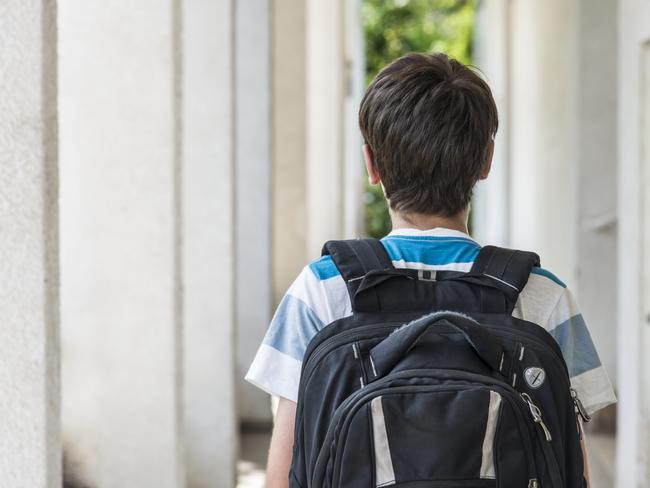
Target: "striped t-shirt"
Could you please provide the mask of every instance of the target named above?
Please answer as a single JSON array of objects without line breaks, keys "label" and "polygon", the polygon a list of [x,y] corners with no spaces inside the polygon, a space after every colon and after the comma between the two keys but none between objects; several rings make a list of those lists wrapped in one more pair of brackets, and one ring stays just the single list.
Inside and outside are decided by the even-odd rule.
[{"label": "striped t-shirt", "polygon": [[[323,327],[352,313],[351,304],[345,283],[330,256],[324,256],[308,264],[295,280],[278,306],[264,339],[246,376],[247,380],[270,394],[296,401],[303,357],[309,342]],[[535,267],[519,296],[512,315],[537,324],[545,328],[557,341],[567,364],[572,384],[588,412],[592,413],[616,401],[615,395],[606,371],[602,365],[574,296],[562,281],[545,269]],[[465,233],[450,229],[437,228],[429,230],[396,229],[381,240],[395,268],[469,271],[480,249],[480,245]]]}]

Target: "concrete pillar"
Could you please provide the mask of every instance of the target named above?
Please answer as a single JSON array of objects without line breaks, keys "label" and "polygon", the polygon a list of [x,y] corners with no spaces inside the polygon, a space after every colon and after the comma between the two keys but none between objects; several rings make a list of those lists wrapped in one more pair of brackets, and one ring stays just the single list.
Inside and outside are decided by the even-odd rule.
[{"label": "concrete pillar", "polygon": [[358,115],[359,107],[365,91],[365,64],[363,23],[361,18],[362,0],[351,0],[343,2],[343,22],[344,26],[343,37],[343,64],[344,68],[343,117],[342,126],[343,138],[343,234],[345,238],[361,237],[364,233],[364,203],[363,196],[366,173],[363,160],[361,146],[363,142],[358,123]]},{"label": "concrete pillar", "polygon": [[183,3],[182,124],[182,270],[183,292],[183,408],[186,440],[187,486],[192,488],[233,487],[235,483],[235,465],[237,450],[237,432],[235,398],[234,279],[234,246],[233,87],[233,1],[187,0]]},{"label": "concrete pillar", "polygon": [[306,120],[306,2],[302,0],[276,0],[272,2],[273,22],[272,51],[273,68],[272,73],[272,193],[272,289],[273,305],[277,304],[307,261],[307,213]]},{"label": "concrete pillar", "polygon": [[310,259],[318,256],[325,240],[343,237],[344,231],[344,202],[343,125],[344,68],[343,61],[343,6],[341,0],[326,2],[318,0],[307,0],[307,69],[307,251]]},{"label": "concrete pillar", "polygon": [[552,0],[541,2],[531,2],[527,0],[513,0],[511,4],[510,25],[510,51],[509,154],[511,162],[509,182],[510,198],[510,244],[515,247],[537,251],[542,257],[544,266],[562,278],[570,287],[575,288],[576,281],[577,167],[577,134],[576,130],[577,96],[577,30],[578,0]]},{"label": "concrete pillar", "polygon": [[362,230],[362,209],[363,167],[360,151],[361,140],[356,119],[356,114],[363,90],[363,61],[360,10],[361,4],[357,2],[307,0],[307,189],[307,251],[310,258],[318,257],[323,244],[328,239],[359,236]]},{"label": "concrete pillar", "polygon": [[63,377],[63,426],[69,476],[98,487],[180,487],[185,485],[181,399],[181,321],[183,316],[181,290],[180,164],[181,160],[180,89],[180,3],[143,0],[137,2],[66,0],[60,2],[60,54],[61,226]]},{"label": "concrete pillar", "polygon": [[616,284],[617,266],[614,258],[617,248],[616,203],[617,199],[616,176],[617,159],[616,155],[617,71],[617,0],[580,0],[580,13],[578,17],[578,45],[579,49],[577,78],[579,87],[577,91],[577,162],[578,166],[577,205],[578,221],[576,247],[577,282],[575,290],[593,339],[597,345],[601,359],[614,383],[616,378],[616,328],[611,326],[616,322]]},{"label": "concrete pillar", "polygon": [[341,0],[330,2],[323,2],[319,0],[307,0],[307,252],[310,259],[319,256],[322,245],[327,239],[343,238],[343,92],[344,88],[343,51],[343,6]]},{"label": "concrete pillar", "polygon": [[650,247],[650,199],[648,193],[650,182],[650,157],[647,150],[650,139],[650,4],[641,0],[620,0],[618,12],[618,138],[618,238],[618,387],[619,391],[616,488],[645,487],[650,481],[650,385],[650,363],[647,352],[650,347],[650,260],[646,252]]},{"label": "concrete pillar", "polygon": [[542,3],[523,0],[495,0],[481,3],[478,13],[477,42],[477,64],[487,77],[499,108],[500,126],[496,141],[492,173],[486,182],[479,183],[473,210],[473,222],[476,236],[480,241],[533,250],[541,254],[543,266],[551,270],[574,288],[577,280],[577,241],[578,201],[577,197],[578,153],[577,135],[578,13],[579,0],[554,0]]},{"label": "concrete pillar", "polygon": [[[246,422],[268,422],[270,418],[270,404],[266,394],[243,379],[256,353],[270,322],[271,306],[271,173],[271,57],[271,8],[269,0],[242,0],[235,2],[235,161],[236,201],[235,208],[236,230],[236,265],[235,269],[237,342],[237,379],[239,406],[238,411],[240,419]],[[291,51],[285,51],[281,56],[288,56]]]},{"label": "concrete pillar", "polygon": [[0,485],[15,488],[40,488],[61,486],[59,352],[58,180],[57,157],[57,65],[56,1],[10,0],[0,5],[0,68],[3,94],[0,100],[0,219],[2,230],[0,247],[0,392]]},{"label": "concrete pillar", "polygon": [[481,243],[508,246],[510,239],[510,193],[509,189],[510,175],[510,71],[510,0],[492,0],[478,3],[475,42],[475,62],[489,83],[498,108],[499,120],[499,128],[496,139],[491,172],[489,178],[477,184],[472,206],[472,233]]}]

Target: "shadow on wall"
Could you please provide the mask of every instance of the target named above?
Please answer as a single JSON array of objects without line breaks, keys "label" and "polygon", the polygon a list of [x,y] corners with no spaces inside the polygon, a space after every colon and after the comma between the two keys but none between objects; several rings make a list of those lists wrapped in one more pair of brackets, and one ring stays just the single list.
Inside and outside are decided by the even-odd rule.
[{"label": "shadow on wall", "polygon": [[96,488],[96,486],[89,483],[85,480],[83,478],[81,466],[73,450],[71,450],[69,446],[64,446],[63,453],[63,488]]}]

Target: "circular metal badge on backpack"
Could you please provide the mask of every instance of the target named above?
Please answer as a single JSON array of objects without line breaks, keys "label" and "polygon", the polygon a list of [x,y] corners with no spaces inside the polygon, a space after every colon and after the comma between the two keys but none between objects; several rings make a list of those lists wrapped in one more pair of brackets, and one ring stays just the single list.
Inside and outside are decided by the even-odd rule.
[{"label": "circular metal badge on backpack", "polygon": [[528,367],[524,372],[524,377],[528,385],[532,388],[537,388],[541,387],[544,382],[546,374],[544,369],[539,367]]}]

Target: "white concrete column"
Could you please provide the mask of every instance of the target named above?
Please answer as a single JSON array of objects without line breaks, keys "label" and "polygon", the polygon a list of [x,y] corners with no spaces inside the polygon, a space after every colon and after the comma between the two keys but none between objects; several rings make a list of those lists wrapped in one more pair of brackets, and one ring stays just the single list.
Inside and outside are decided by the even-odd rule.
[{"label": "white concrete column", "polygon": [[345,238],[361,237],[364,233],[364,203],[363,199],[364,181],[366,176],[361,147],[363,141],[359,127],[358,118],[359,107],[365,91],[365,64],[363,23],[361,18],[362,0],[348,0],[343,3],[344,43],[344,71],[343,118],[342,127],[343,139],[343,234]]},{"label": "white concrete column", "polygon": [[510,189],[510,243],[513,247],[537,251],[542,257],[544,267],[551,270],[574,288],[576,283],[577,161],[577,35],[578,0],[554,0],[534,2],[526,0],[513,0],[511,4],[510,25],[510,55],[509,152],[511,164],[509,181]]},{"label": "white concrete column", "polygon": [[307,0],[307,53],[307,238],[307,250],[309,258],[318,257],[325,240],[344,237],[344,204],[343,124],[344,69],[343,56],[343,5],[341,0],[326,2],[319,0]]},{"label": "white concrete column", "polygon": [[15,488],[40,488],[61,486],[59,351],[58,179],[57,158],[56,1],[11,0],[0,3],[0,65],[2,93],[0,101],[0,225],[2,236],[0,240],[0,430],[0,485]]},{"label": "white concrete column", "polygon": [[648,152],[650,137],[650,5],[642,0],[620,0],[618,14],[618,92],[618,212],[619,216],[618,235],[618,387],[619,391],[616,488],[646,487],[650,481],[650,375],[650,360],[647,355],[650,348],[650,259],[647,252],[650,247],[650,156]]},{"label": "white concrete column", "polygon": [[476,47],[478,66],[486,75],[499,109],[500,127],[496,139],[492,172],[487,181],[478,183],[473,210],[473,224],[476,236],[480,241],[536,251],[542,256],[542,265],[555,273],[574,288],[577,280],[577,244],[578,200],[577,196],[578,150],[577,136],[578,106],[578,0],[553,0],[541,3],[524,0],[493,0],[479,5]]},{"label": "white concrete column", "polygon": [[472,206],[472,225],[473,235],[483,244],[507,246],[510,240],[510,132],[509,125],[510,119],[510,8],[511,0],[491,0],[478,3],[475,42],[475,64],[480,69],[491,88],[498,109],[499,121],[499,128],[495,141],[495,148],[491,171],[488,179],[477,183]]},{"label": "white concrete column", "polygon": [[280,299],[307,261],[307,223],[306,108],[306,0],[274,0],[272,4],[273,19],[272,40],[272,186],[272,269],[273,305],[279,303]]},{"label": "white concrete column", "polygon": [[[247,422],[268,422],[270,418],[270,403],[266,394],[243,379],[255,355],[270,321],[271,307],[271,128],[271,6],[269,0],[240,0],[235,3],[235,158],[236,203],[235,208],[236,230],[236,265],[235,269],[237,349],[238,365],[236,373],[238,390],[239,418]],[[293,58],[288,51],[281,55]]]},{"label": "white concrete column", "polygon": [[183,4],[182,125],[182,223],[183,333],[183,373],[184,425],[186,437],[187,486],[193,488],[228,488],[234,486],[237,449],[237,432],[235,400],[234,267],[234,238],[233,95],[233,1],[185,0]]},{"label": "white concrete column", "polygon": [[61,228],[63,377],[63,426],[69,478],[79,478],[90,486],[113,487],[184,487],[181,396],[181,320],[180,129],[180,3],[143,0],[137,2],[66,0],[59,3],[60,52]]},{"label": "white concrete column", "polygon": [[600,357],[614,383],[616,378],[616,328],[611,326],[617,321],[616,283],[617,267],[615,258],[617,242],[616,209],[617,196],[616,179],[617,156],[616,152],[617,72],[617,0],[580,0],[580,13],[578,17],[579,51],[577,76],[579,88],[577,92],[577,161],[578,165],[577,212],[578,219],[576,249],[577,282],[575,290],[592,337],[598,348]]},{"label": "white concrete column", "polygon": [[351,2],[339,0],[331,2],[307,0],[307,229],[307,251],[310,258],[319,256],[323,244],[327,239],[358,237],[362,230],[362,217],[363,163],[360,146],[361,142],[356,113],[363,94],[363,57],[360,13],[361,3],[355,0]]}]

